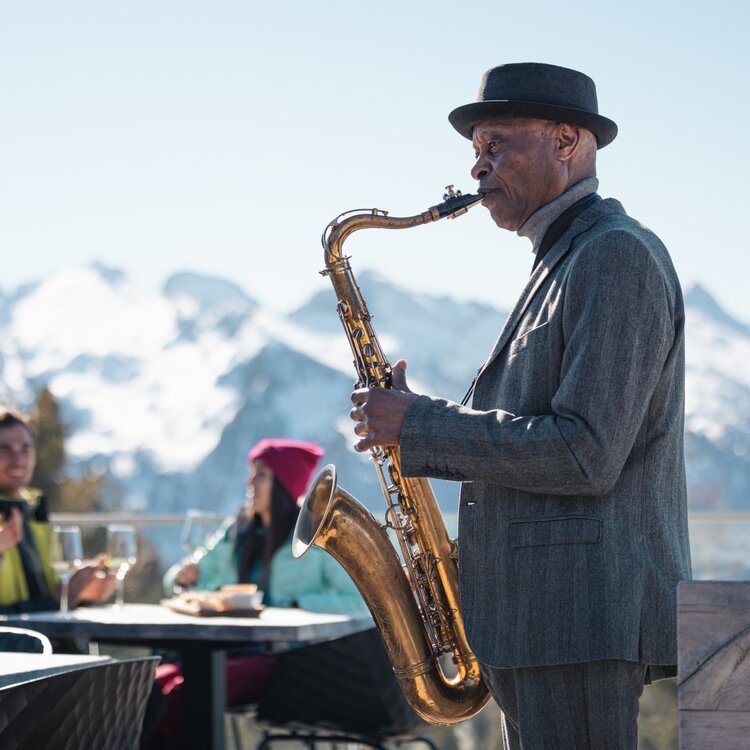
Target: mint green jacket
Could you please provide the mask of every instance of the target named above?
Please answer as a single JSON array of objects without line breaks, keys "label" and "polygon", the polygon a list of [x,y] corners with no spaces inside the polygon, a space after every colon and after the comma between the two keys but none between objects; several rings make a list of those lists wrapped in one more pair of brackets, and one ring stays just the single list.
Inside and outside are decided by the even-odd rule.
[{"label": "mint green jacket", "polygon": [[[267,606],[288,607],[294,605],[309,611],[345,614],[367,613],[368,609],[352,580],[341,566],[328,554],[317,548],[312,548],[300,559],[293,558],[291,540],[279,548],[272,558],[268,587],[264,594],[264,602]],[[197,590],[215,590],[224,585],[239,583],[234,556],[234,525],[224,535],[200,560]],[[175,591],[174,580],[183,563],[178,563],[167,571],[163,580],[165,592],[171,596]]]}]

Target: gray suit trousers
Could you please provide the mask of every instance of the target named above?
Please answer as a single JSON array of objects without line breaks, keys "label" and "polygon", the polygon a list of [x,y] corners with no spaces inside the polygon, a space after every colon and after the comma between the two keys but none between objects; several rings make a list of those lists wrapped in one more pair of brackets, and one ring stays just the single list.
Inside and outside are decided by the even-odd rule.
[{"label": "gray suit trousers", "polygon": [[508,750],[637,750],[637,721],[640,696],[644,688],[645,665],[627,661],[609,660],[558,666],[502,669],[481,663],[482,673],[496,701],[503,710],[505,743]]}]

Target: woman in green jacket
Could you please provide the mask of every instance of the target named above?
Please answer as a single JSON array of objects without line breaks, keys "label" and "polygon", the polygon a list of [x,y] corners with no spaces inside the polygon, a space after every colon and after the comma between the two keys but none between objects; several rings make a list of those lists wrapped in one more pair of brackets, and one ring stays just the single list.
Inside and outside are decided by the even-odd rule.
[{"label": "woman in green jacket", "polygon": [[292,536],[299,510],[298,502],[302,497],[323,452],[317,445],[299,441],[266,438],[252,448],[248,455],[247,504],[237,519],[198,562],[181,563],[171,567],[164,578],[165,591],[169,596],[184,587],[194,587],[200,590],[215,590],[224,585],[238,583],[255,583],[264,593],[264,603],[268,606],[288,607],[295,606],[311,611],[341,613],[367,612],[367,608],[350,577],[335,560],[320,549],[314,548],[299,561],[292,556]]}]

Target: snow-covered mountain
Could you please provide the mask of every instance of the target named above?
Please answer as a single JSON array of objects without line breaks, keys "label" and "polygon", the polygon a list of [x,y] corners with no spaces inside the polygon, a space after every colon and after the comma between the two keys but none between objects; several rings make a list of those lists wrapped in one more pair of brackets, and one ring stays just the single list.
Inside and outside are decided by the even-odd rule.
[{"label": "snow-covered mountain", "polygon": [[750,327],[731,318],[703,288],[695,286],[686,295],[687,364],[686,383],[686,458],[691,508],[703,510],[750,510]]},{"label": "snow-covered mountain", "polygon": [[[318,294],[289,316],[272,315],[232,282],[188,273],[175,274],[158,294],[137,287],[120,272],[97,265],[63,271],[30,286],[0,293],[0,398],[26,408],[45,383],[59,399],[71,432],[67,445],[72,473],[92,466],[108,472],[127,509],[169,512],[196,506],[228,513],[242,501],[246,450],[261,436],[288,436],[320,442],[338,468],[342,485],[375,511],[383,505],[370,459],[355,453],[348,412],[353,373],[350,352],[336,315],[333,291],[324,281]],[[750,329],[724,312],[706,291],[696,286],[687,294],[688,332],[687,450],[690,494],[693,509],[750,509]],[[459,399],[492,345],[506,314],[488,306],[410,293],[372,274],[362,273],[358,279],[383,345],[393,361],[402,356],[409,361],[408,380],[413,389]],[[456,486],[435,482],[438,499],[447,511],[455,508]]]}]

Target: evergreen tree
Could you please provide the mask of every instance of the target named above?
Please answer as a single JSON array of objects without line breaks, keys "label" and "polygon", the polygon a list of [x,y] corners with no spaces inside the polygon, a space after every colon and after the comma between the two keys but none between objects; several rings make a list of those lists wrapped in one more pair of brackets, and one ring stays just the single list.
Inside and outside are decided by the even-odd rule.
[{"label": "evergreen tree", "polygon": [[36,399],[31,419],[36,438],[37,463],[31,485],[42,490],[47,497],[50,512],[93,512],[101,509],[106,481],[104,475],[88,471],[83,477],[75,479],[65,475],[65,440],[68,430],[61,417],[59,403],[48,387],[44,386],[40,391]]},{"label": "evergreen tree", "polygon": [[42,490],[47,497],[51,510],[60,510],[60,486],[63,476],[65,457],[64,443],[65,437],[65,429],[61,419],[58,401],[48,387],[44,386],[37,396],[31,418],[35,437],[37,462],[31,485]]}]

